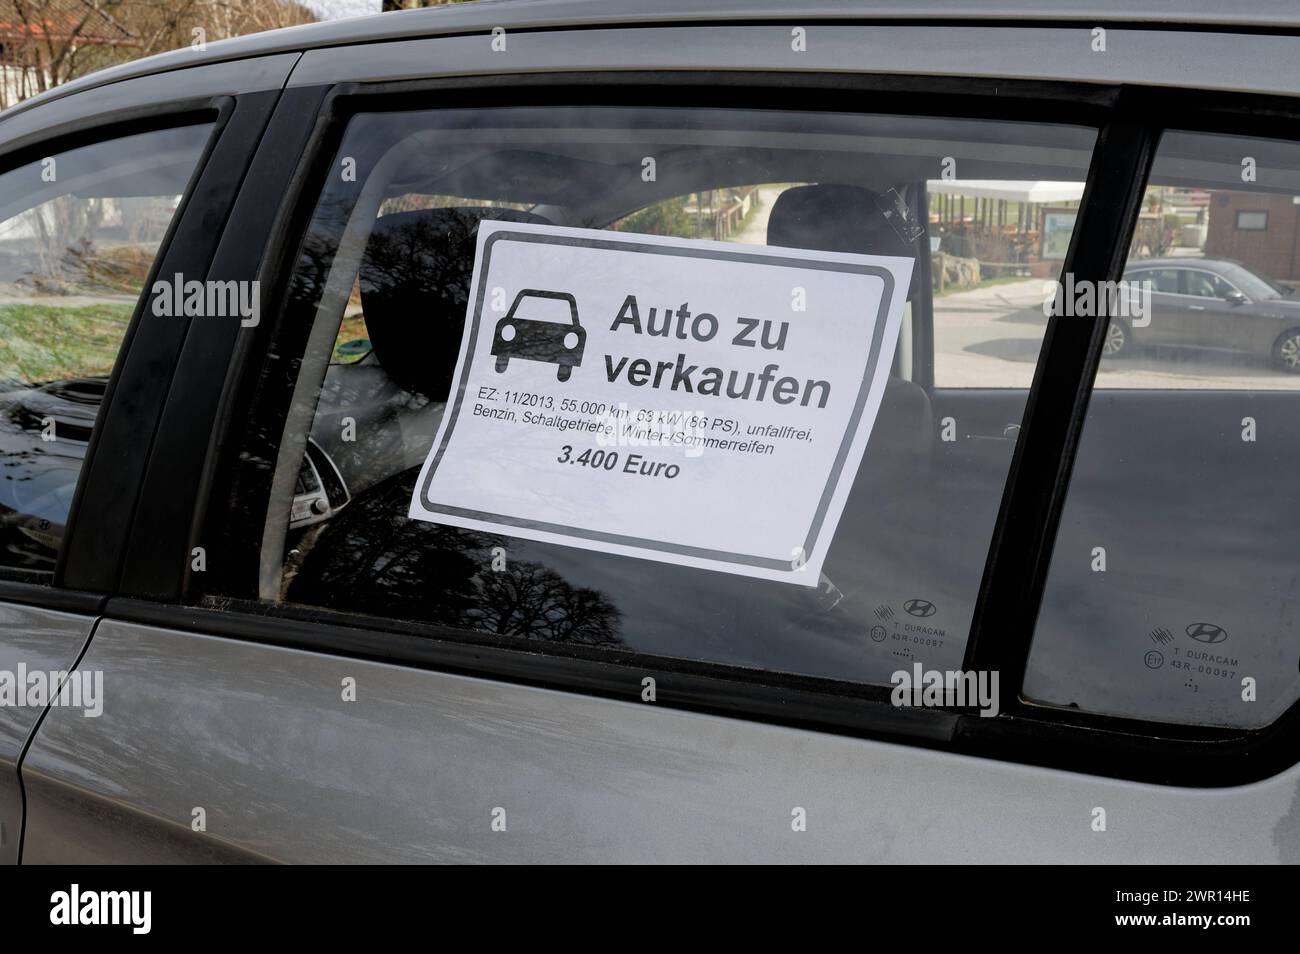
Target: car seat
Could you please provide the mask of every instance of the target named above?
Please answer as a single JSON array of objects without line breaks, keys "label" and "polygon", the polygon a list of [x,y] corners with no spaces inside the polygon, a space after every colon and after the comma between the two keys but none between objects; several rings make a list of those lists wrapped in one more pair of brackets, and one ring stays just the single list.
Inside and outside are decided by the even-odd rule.
[{"label": "car seat", "polygon": [[483,220],[549,224],[545,218],[531,213],[492,207],[450,207],[390,214],[377,219],[360,268],[361,304],[375,357],[394,383],[408,391],[423,394],[437,402],[446,402],[457,361],[476,251],[478,224]]},{"label": "car seat", "polygon": [[[394,474],[421,464],[434,440],[452,384],[463,328],[476,249],[478,225],[483,219],[547,224],[548,220],[535,214],[495,207],[446,207],[389,214],[377,218],[359,269],[362,310],[374,360],[329,368],[311,435],[338,465],[353,495]],[[356,441],[342,442],[342,416],[353,418]]]},{"label": "car seat", "polygon": [[[917,258],[925,237],[910,243],[902,239],[880,210],[876,194],[866,188],[827,183],[789,188],[778,196],[769,215],[767,245],[815,250]],[[921,386],[892,375],[887,379],[882,403],[864,460],[864,469],[901,469],[916,474],[926,468],[933,441],[933,421],[929,397]],[[917,270],[914,266],[909,300],[918,288]]]}]

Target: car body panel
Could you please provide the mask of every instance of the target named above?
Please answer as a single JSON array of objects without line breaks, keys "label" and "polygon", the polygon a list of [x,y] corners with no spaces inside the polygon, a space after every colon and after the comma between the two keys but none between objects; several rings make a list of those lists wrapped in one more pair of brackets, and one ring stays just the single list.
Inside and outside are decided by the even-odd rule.
[{"label": "car body panel", "polygon": [[[1300,767],[1253,785],[1209,791],[1142,785],[791,728],[117,622],[102,622],[81,666],[102,671],[109,691],[104,716],[90,721],[69,710],[51,710],[23,765],[30,802],[25,862],[68,863],[115,860],[266,860],[304,862],[946,862],[950,863],[1107,862],[1300,861]],[[195,807],[206,810],[206,833],[190,833]],[[1106,810],[1107,833],[1091,828],[1096,807]],[[807,831],[792,830],[795,808],[806,810]],[[345,678],[355,679],[356,702],[341,699]],[[492,831],[494,809],[505,809],[506,831]]]},{"label": "car body panel", "polygon": [[13,108],[0,114],[0,140],[7,151],[35,140],[77,130],[95,119],[101,121],[114,115],[154,111],[169,103],[281,89],[300,56],[292,53],[203,66],[158,76],[146,75],[87,91],[83,94],[61,96],[44,104],[41,109]]},{"label": "car body panel", "polygon": [[[321,22],[209,43],[201,50],[185,49],[163,53],[87,75],[14,106],[5,115],[28,110],[65,96],[134,78],[259,56],[368,43],[386,43],[421,37],[489,33],[495,26],[510,30],[587,30],[600,25],[667,25],[794,21],[806,24],[826,23],[841,31],[847,21],[906,21],[941,25],[944,21],[1022,27],[1026,24],[1062,24],[1088,35],[1092,24],[1246,28],[1300,29],[1300,12],[1290,0],[1257,0],[1248,8],[1224,5],[1213,0],[1183,0],[1175,10],[1157,0],[1097,0],[1087,3],[1060,3],[1049,0],[853,0],[818,0],[800,5],[794,13],[786,0],[710,0],[706,4],[682,0],[662,0],[650,7],[639,0],[511,0],[507,2],[480,2]],[[1252,65],[1247,62],[1196,61],[1197,75],[1227,74]],[[859,63],[859,69],[875,69],[869,63]],[[424,73],[439,66],[426,62]],[[1244,32],[1235,38],[1239,42],[1250,36]],[[1286,71],[1274,71],[1286,82]],[[919,62],[904,72],[914,72]]]},{"label": "car body panel", "polygon": [[[0,672],[16,677],[22,668],[29,672],[64,672],[72,669],[91,632],[95,617],[0,601]],[[0,864],[13,864],[18,860],[19,836],[22,829],[22,800],[17,769],[20,756],[43,711],[40,706],[0,705]]]},{"label": "car body panel", "polygon": [[897,26],[809,25],[808,52],[793,51],[789,26],[705,25],[630,29],[530,32],[508,36],[506,52],[494,54],[488,34],[387,41],[380,56],[369,44],[307,51],[290,79],[290,87],[352,81],[379,82],[439,77],[560,72],[776,69],[801,72],[951,76],[1112,84],[1126,83],[1300,95],[1300,75],[1276,69],[1273,64],[1300,57],[1300,37],[1108,29],[1108,49],[1125,49],[1124,57],[1094,53],[1088,28]]},{"label": "car body panel", "polygon": [[[256,59],[307,52],[292,84],[499,73],[682,68],[743,69],[768,68],[1140,83],[1289,94],[1300,94],[1300,75],[1275,68],[1275,63],[1295,61],[1300,38],[1259,32],[1212,32],[1213,27],[1300,29],[1300,12],[1286,0],[1269,0],[1242,11],[1200,0],[1181,4],[1176,12],[1154,2],[1141,5],[1112,0],[1077,7],[1034,0],[981,3],[976,0],[928,0],[922,3],[817,2],[796,10],[774,0],[714,0],[706,5],[670,0],[652,7],[626,0],[513,0],[509,3],[485,2],[384,14],[277,30],[157,55],[92,74],[23,102],[0,115],[0,126],[40,107],[93,90],[115,90],[139,78],[166,77],[168,84],[187,83],[194,68],[246,70]],[[794,54],[788,42],[773,46],[773,27],[751,23],[796,22],[811,30],[826,27],[808,54]],[[1091,49],[1093,23],[1107,27],[1108,49],[1125,51],[1123,56],[1100,56]],[[489,35],[494,26],[513,32],[503,56],[491,52]],[[1145,24],[1180,25],[1178,31],[1143,28]],[[854,25],[866,18],[885,25]]]}]

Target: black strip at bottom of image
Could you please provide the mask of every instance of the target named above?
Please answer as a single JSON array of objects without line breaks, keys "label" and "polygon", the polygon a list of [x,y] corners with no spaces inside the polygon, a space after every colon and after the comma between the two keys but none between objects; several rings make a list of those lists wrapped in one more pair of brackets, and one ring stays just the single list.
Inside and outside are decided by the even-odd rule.
[{"label": "black strip at bottom of image", "polygon": [[[351,936],[372,938],[377,927],[426,927],[432,919],[461,922],[478,908],[514,918],[533,905],[553,926],[555,918],[587,917],[567,892],[500,890],[500,882],[460,884],[454,908],[447,908],[448,891],[399,870],[379,875],[320,867],[105,867],[23,867],[0,877],[5,930],[16,941],[31,934],[117,936],[128,942],[149,939],[241,939],[284,929],[298,939],[320,938],[333,944]],[[859,871],[828,896],[825,883],[811,892],[778,884],[766,889],[778,904],[771,911],[797,912],[804,903],[823,913],[875,910],[869,923],[934,924],[936,917],[949,927],[1046,928],[1056,936],[1212,937],[1223,941],[1295,927],[1294,892],[1286,888],[1293,873],[1279,867],[1061,867],[954,867],[940,872],[918,867]],[[673,920],[690,916],[703,899],[698,894],[683,899]],[[719,896],[711,907],[714,916],[730,905]],[[653,924],[664,927],[662,897]]]}]

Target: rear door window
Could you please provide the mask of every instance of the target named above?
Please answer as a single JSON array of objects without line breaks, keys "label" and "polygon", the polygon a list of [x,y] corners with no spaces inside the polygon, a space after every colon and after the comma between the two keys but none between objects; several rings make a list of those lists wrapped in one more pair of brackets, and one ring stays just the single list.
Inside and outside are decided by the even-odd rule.
[{"label": "rear door window", "polygon": [[1136,282],[1149,284],[1153,292],[1164,294],[1181,294],[1185,292],[1181,277],[1185,273],[1180,269],[1162,269],[1153,268],[1132,270],[1129,277]]},{"label": "rear door window", "polygon": [[[229,507],[261,529],[255,596],[297,612],[323,611],[439,626],[468,636],[528,642],[538,648],[599,647],[880,685],[913,660],[942,669],[959,668],[1025,400],[1023,389],[990,397],[982,387],[1027,386],[1040,346],[1044,278],[1055,278],[1078,200],[1056,193],[1035,206],[996,198],[998,183],[1033,194],[1033,183],[1083,183],[1096,133],[1081,127],[913,117],[729,110],[538,107],[359,114],[353,118],[329,168],[357,170],[357,176],[329,175],[305,237],[259,394],[271,394],[289,374],[293,396],[271,426],[256,418],[245,425],[244,467],[267,475],[268,500],[238,485]],[[735,255],[835,263],[836,256],[883,255],[906,262],[911,276],[896,290],[902,306],[865,455],[844,474],[842,511],[809,585],[702,567],[696,558],[655,558],[407,516],[423,468],[463,380],[455,378],[473,296],[499,291],[477,286],[480,229],[532,235],[559,228],[589,229],[600,244],[632,237],[684,241],[721,264],[681,263],[704,275],[710,301],[757,293],[729,271]],[[596,447],[580,430],[620,412],[614,408],[510,406],[520,421],[567,415],[578,431],[556,433],[551,457],[519,468],[510,443],[481,443],[462,469],[482,483],[508,482],[517,494],[550,494],[553,468],[586,468],[590,498],[552,498],[555,508],[598,505],[618,493],[628,520],[681,526],[680,507],[720,536],[766,540],[786,525],[801,477],[765,463],[768,443],[797,469],[799,443],[816,438],[774,425],[777,404],[815,407],[825,398],[814,373],[762,383],[765,349],[746,350],[755,388],[735,434],[710,432],[653,455],[635,447]],[[613,313],[591,317],[590,302],[541,298],[584,277],[559,266],[534,288],[501,287],[492,348],[504,392],[517,367],[562,381],[618,369],[597,353],[575,364],[565,355]],[[608,454],[653,456],[666,467],[727,465],[729,474],[751,472],[731,493],[718,484],[679,498],[640,492]],[[686,342],[702,304],[677,299],[670,286],[638,289],[642,320]],[[1001,238],[997,249],[980,251],[956,241],[976,233],[974,220],[930,187],[953,175],[986,191],[981,229]],[[969,382],[940,401],[928,383],[933,341],[942,337],[944,354]],[[974,252],[1005,267],[965,269],[942,293],[976,295],[940,307],[934,268]],[[791,303],[823,286],[789,281],[759,315],[800,316]],[[766,487],[768,506],[741,511],[734,502]],[[823,340],[825,367],[843,359],[843,343]],[[632,414],[658,412],[652,385]],[[648,365],[646,379],[664,386],[674,373]],[[233,583],[205,599],[250,595]],[[850,306],[835,320],[871,321]]]}]

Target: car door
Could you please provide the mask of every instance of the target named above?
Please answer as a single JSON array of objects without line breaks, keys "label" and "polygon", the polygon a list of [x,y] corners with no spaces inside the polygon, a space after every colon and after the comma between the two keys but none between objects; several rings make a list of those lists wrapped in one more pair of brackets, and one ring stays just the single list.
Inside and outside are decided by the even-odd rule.
[{"label": "car door", "polygon": [[[238,75],[223,67],[186,81],[131,83],[12,110],[0,119],[0,235],[3,413],[0,588],[0,861],[17,862],[24,829],[19,759],[49,705],[71,707],[79,718],[99,718],[107,702],[101,676],[73,673],[116,578],[128,519],[147,449],[185,317],[141,331],[145,294],[158,275],[202,268],[207,221],[230,199],[239,172],[237,138],[269,117],[270,103],[245,101],[240,111],[228,93],[283,83],[293,57]],[[180,213],[200,190],[206,207]]]},{"label": "car door", "polygon": [[1246,310],[1228,300],[1228,294],[1237,290],[1222,277],[1201,269],[1186,269],[1183,274],[1189,299],[1186,322],[1189,335],[1188,343],[1199,347],[1230,351],[1247,351],[1252,340],[1248,302]]},{"label": "car door", "polygon": [[[970,180],[1087,181],[1065,270],[1084,282],[1118,277],[1169,94],[1157,90],[1137,113],[1113,88],[1034,88],[972,64],[963,83],[858,73],[865,50],[906,50],[914,68],[936,34],[837,27],[841,71],[716,72],[791,32],[760,25],[706,33],[655,28],[532,32],[499,77],[481,78],[488,33],[310,51],[293,76],[219,241],[210,278],[265,283],[261,321],[192,323],[150,454],[119,584],[79,668],[102,672],[121,699],[94,721],[51,709],[22,762],[29,808],[24,860],[282,861],[1263,860],[1293,853],[1295,684],[1269,682],[1269,705],[1244,717],[1217,694],[1210,719],[1169,684],[1148,704],[1131,684],[1133,638],[1086,658],[1106,593],[1085,592],[1089,626],[1072,627],[1064,598],[1037,640],[1034,621],[1048,565],[1070,574],[1100,558],[1074,537],[1054,554],[1055,519],[1089,398],[1122,410],[1129,393],[1092,392],[1105,326],[1064,315],[1008,334],[1025,305],[964,300],[933,320],[953,323],[950,374],[975,357],[975,377],[935,379],[927,234],[912,227],[923,198],[911,190],[953,160]],[[908,262],[912,370],[883,361],[878,413],[816,580],[800,585],[592,546],[592,537],[411,518],[418,480],[450,409],[554,438],[554,454],[518,468],[508,441],[483,442],[475,491],[550,494],[555,471],[583,474],[563,451],[604,410],[547,407],[539,384],[499,398],[510,419],[492,414],[496,387],[466,388],[456,374],[477,307],[507,309],[518,289],[488,284],[479,241],[508,233],[539,235],[841,265],[847,255]],[[757,465],[748,480],[699,495],[690,519],[595,483],[549,496],[554,505],[688,532],[769,526],[774,512],[807,500]],[[893,690],[912,669],[999,673],[1004,690],[984,706],[916,705]],[[716,250],[734,186],[792,185],[767,205],[762,254],[737,242]],[[673,51],[673,76],[619,73],[645,49]],[[552,290],[603,276],[565,261],[539,273]],[[657,316],[699,311],[699,300],[637,292]],[[1007,31],[962,27],[955,51],[1008,42]],[[1082,531],[1115,488],[1084,486]],[[710,300],[747,286],[703,268]],[[599,355],[575,369],[563,387],[612,371]],[[604,63],[598,84],[546,72]],[[1025,41],[1026,52],[1069,39],[1048,29]],[[1143,408],[1183,410],[1182,393],[1153,397]],[[791,315],[807,286],[791,282],[779,297]],[[1080,707],[1053,676],[1081,674]],[[1190,654],[1213,632],[1195,627],[1179,646]],[[971,440],[992,421],[997,453]],[[738,517],[735,500],[777,501]],[[1033,695],[1021,693],[1032,640]],[[887,94],[892,108],[873,114],[862,105]],[[528,372],[514,357],[500,375]]]},{"label": "car door", "polygon": [[1177,344],[1186,339],[1188,315],[1182,288],[1182,270],[1170,268],[1152,268],[1133,271],[1133,281],[1150,284],[1151,320],[1135,333],[1145,342],[1158,345]]}]

